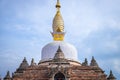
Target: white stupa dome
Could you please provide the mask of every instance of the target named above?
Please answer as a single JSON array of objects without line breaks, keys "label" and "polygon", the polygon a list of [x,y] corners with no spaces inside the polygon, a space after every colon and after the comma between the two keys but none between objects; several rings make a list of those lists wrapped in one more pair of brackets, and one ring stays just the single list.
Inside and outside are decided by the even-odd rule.
[{"label": "white stupa dome", "polygon": [[48,60],[53,59],[58,48],[60,45],[60,47],[64,54],[66,59],[75,60],[76,62],[77,58],[77,52],[76,48],[72,45],[63,41],[56,41],[49,43],[42,48],[42,51],[41,60],[45,61],[43,60]]}]

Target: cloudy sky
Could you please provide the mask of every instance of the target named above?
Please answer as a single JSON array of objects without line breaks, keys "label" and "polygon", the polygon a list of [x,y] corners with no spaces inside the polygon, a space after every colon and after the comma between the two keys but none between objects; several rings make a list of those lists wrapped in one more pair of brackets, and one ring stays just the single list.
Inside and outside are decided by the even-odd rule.
[{"label": "cloudy sky", "polygon": [[[109,74],[109,70],[112,70],[117,79],[120,79],[120,0],[62,0],[60,1],[62,6],[61,11],[65,24],[65,30],[66,32],[65,41],[70,43],[74,45],[77,49],[79,54],[78,58],[81,63],[84,61],[84,58],[87,58],[90,64],[91,58],[93,56],[94,56],[98,63],[100,67],[104,70],[106,74]],[[41,51],[42,47],[48,43],[53,41],[51,36],[50,31],[52,31],[52,21],[54,16],[56,12],[55,6],[56,2],[56,0],[0,0],[0,76],[4,77],[7,71],[10,70],[11,73],[15,71],[18,67],[25,56],[30,64],[31,58],[34,58],[36,63],[40,62],[41,56]]]}]

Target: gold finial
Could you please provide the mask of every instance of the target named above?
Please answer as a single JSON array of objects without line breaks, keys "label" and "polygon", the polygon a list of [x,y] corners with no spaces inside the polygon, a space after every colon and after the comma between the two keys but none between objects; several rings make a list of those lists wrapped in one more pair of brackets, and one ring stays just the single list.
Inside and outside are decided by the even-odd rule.
[{"label": "gold finial", "polygon": [[57,0],[56,8],[58,9],[62,7],[61,6],[59,0]]},{"label": "gold finial", "polygon": [[53,26],[52,24],[53,29],[52,36],[53,36],[53,40],[58,41],[63,41],[64,39],[64,33],[65,35],[64,30],[64,22],[62,17],[60,11],[61,6],[59,0],[57,0],[57,4],[56,5],[57,11],[55,16],[53,20]]}]

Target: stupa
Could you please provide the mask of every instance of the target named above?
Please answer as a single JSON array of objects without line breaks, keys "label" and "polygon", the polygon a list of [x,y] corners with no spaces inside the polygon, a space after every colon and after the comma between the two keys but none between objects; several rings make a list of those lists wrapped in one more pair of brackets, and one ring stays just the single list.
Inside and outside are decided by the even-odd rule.
[{"label": "stupa", "polygon": [[81,62],[78,61],[78,54],[76,48],[71,44],[64,41],[65,32],[64,31],[64,23],[60,10],[61,6],[59,0],[57,0],[57,4],[56,5],[57,11],[55,17],[54,17],[52,26],[53,32],[51,32],[53,38],[53,42],[51,42],[47,44],[42,48],[41,55],[41,59],[37,65],[34,61],[34,59],[31,60],[31,64],[28,64],[28,63],[25,57],[20,65],[12,75],[11,77],[9,71],[7,73],[5,77],[4,76],[4,80],[116,80],[116,79],[113,74],[111,70],[110,73],[110,74],[108,77],[104,72],[99,66],[97,62],[94,57],[92,57],[90,65],[88,62],[86,58],[85,57],[85,61],[81,63]]}]

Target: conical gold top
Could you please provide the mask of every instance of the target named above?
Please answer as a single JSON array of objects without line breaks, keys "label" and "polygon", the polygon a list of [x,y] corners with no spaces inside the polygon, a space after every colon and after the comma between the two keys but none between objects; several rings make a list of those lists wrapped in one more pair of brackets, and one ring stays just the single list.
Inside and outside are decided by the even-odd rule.
[{"label": "conical gold top", "polygon": [[57,30],[58,28],[62,30],[60,31],[64,31],[64,22],[60,12],[60,8],[61,6],[59,0],[57,0],[57,4],[56,5],[57,11],[55,16],[53,20],[53,32],[57,32]]},{"label": "conical gold top", "polygon": [[64,40],[64,22],[62,17],[60,11],[61,6],[59,0],[57,0],[57,4],[56,5],[57,11],[55,16],[53,20],[53,26],[52,24],[53,31],[52,35],[54,40],[56,41],[60,41]]}]

